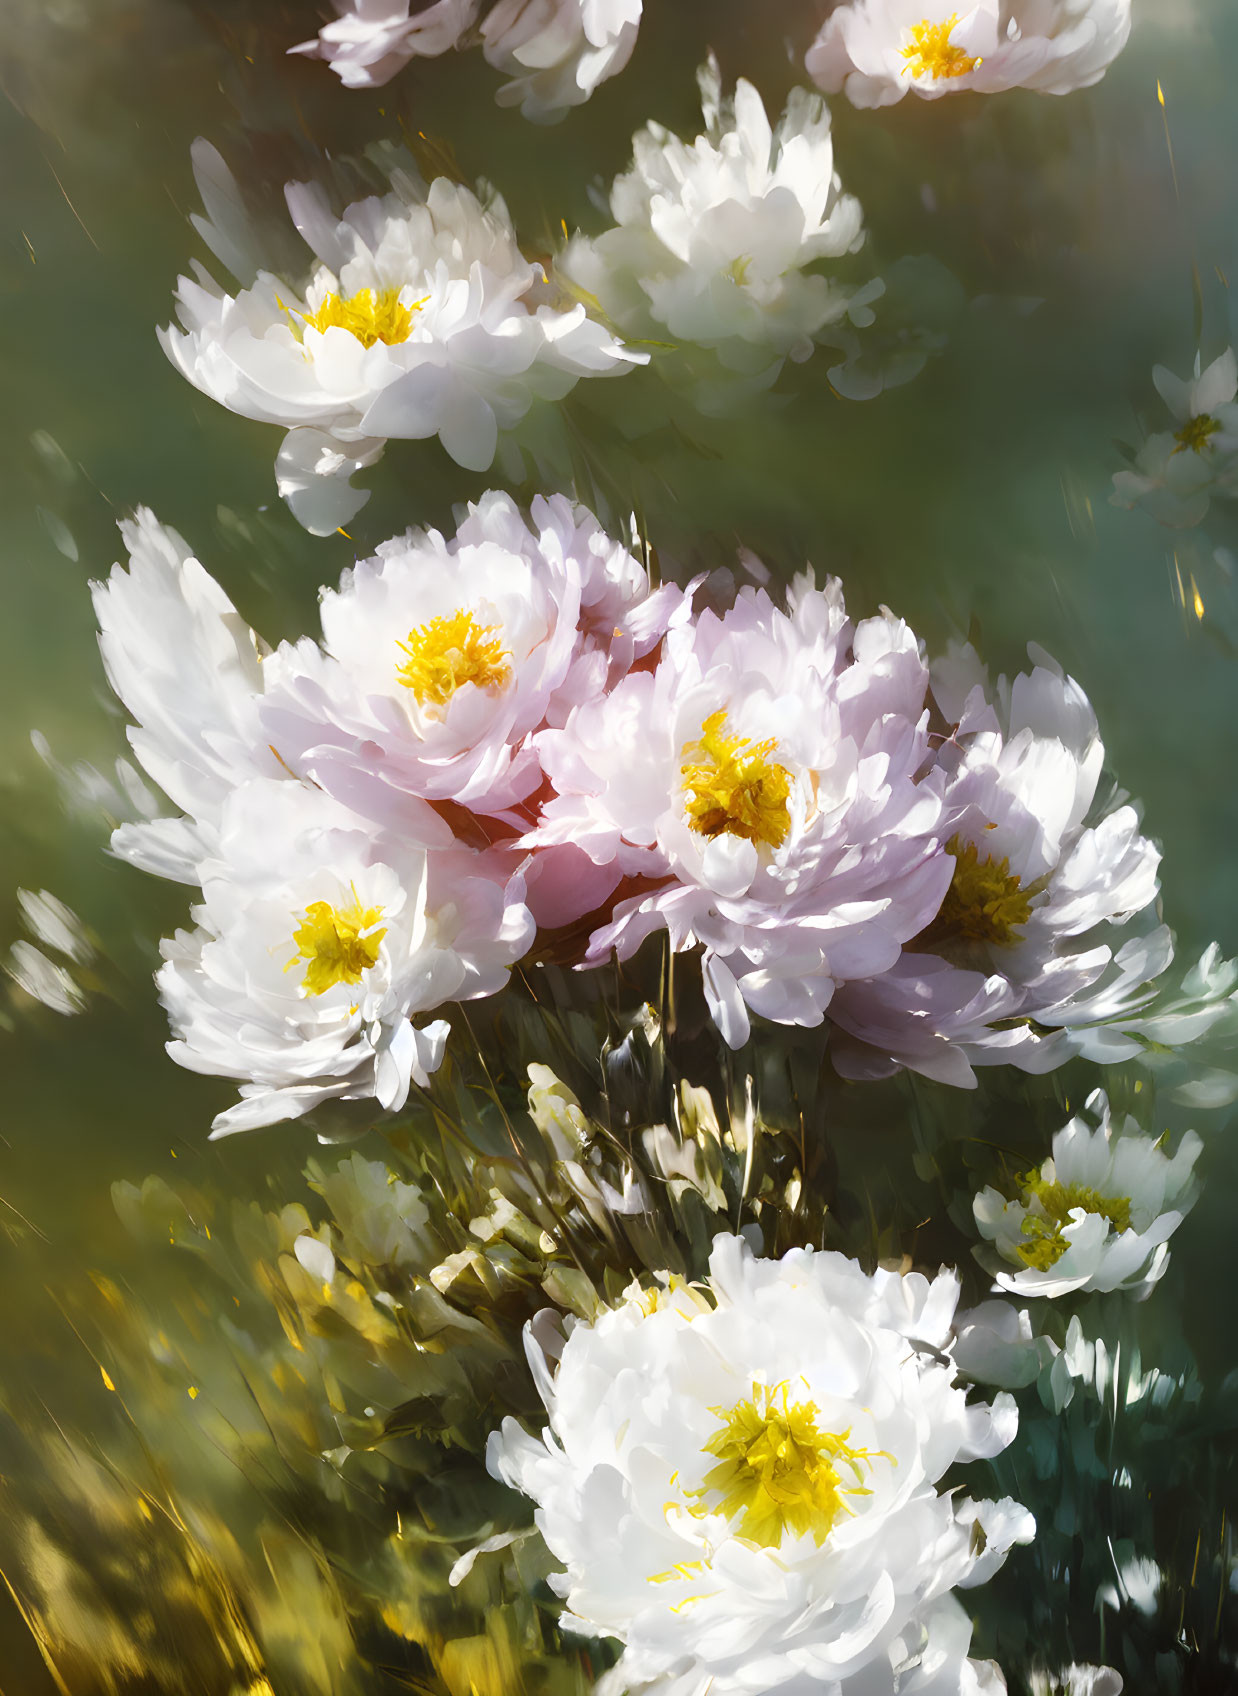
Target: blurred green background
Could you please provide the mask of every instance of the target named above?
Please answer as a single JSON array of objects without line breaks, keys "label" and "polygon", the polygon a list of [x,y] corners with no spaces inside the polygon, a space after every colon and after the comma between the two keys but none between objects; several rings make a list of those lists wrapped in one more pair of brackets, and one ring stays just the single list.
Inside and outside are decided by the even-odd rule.
[{"label": "blurred green background", "polygon": [[[117,558],[116,520],[143,502],[181,531],[269,640],[312,628],[317,587],[408,522],[450,524],[451,507],[500,479],[465,474],[432,444],[392,444],[350,541],[306,537],[276,500],[272,469],[279,433],[230,416],[184,384],[155,343],[178,271],[205,253],[186,220],[198,206],[188,156],[195,135],[210,137],[259,195],[381,138],[422,135],[451,149],[465,178],[490,177],[506,196],[528,252],[543,251],[560,224],[602,227],[588,190],[626,165],[632,131],[651,115],[687,135],[700,126],[693,70],[712,44],[727,78],[748,74],[774,112],[794,82],[821,9],[797,0],[651,0],[632,66],[559,127],[539,129],[493,103],[496,78],[477,54],[418,64],[376,94],[346,92],[320,63],[284,57],[321,19],[300,0],[3,0],[0,16],[0,474],[5,522],[0,557],[0,955],[24,934],[15,890],[48,888],[74,909],[98,945],[83,1013],[63,1017],[0,983],[0,1246],[6,1319],[0,1374],[19,1374],[34,1353],[72,1399],[84,1363],[40,1294],[44,1284],[107,1260],[141,1283],[142,1263],[115,1223],[108,1185],[157,1169],[238,1194],[276,1195],[311,1147],[297,1126],[208,1146],[208,1124],[231,1090],[173,1067],[150,980],[160,935],[184,921],[186,896],[108,860],[103,815],[70,805],[33,732],[61,765],[111,770],[125,739],[98,660],[87,584]],[[836,165],[864,207],[877,269],[905,255],[932,255],[960,285],[948,344],[911,385],[857,405],[831,393],[822,354],[737,418],[623,440],[605,421],[618,384],[578,390],[567,410],[618,512],[637,506],[669,575],[730,562],[742,542],[784,577],[805,563],[842,575],[855,613],[888,603],[933,643],[974,626],[993,665],[1015,667],[1033,639],[1079,677],[1097,707],[1112,766],[1164,849],[1164,909],[1187,957],[1213,939],[1238,952],[1236,729],[1238,592],[1224,551],[1238,532],[1217,503],[1200,531],[1177,534],[1107,504],[1119,439],[1136,444],[1162,421],[1149,373],[1158,360],[1185,375],[1198,344],[1207,363],[1232,339],[1229,278],[1238,276],[1237,11],[1230,0],[1137,0],[1133,41],[1100,87],[1062,101],[1017,93],[861,112],[835,102]],[[1207,1194],[1176,1247],[1185,1335],[1211,1371],[1231,1365],[1229,1307],[1213,1297],[1229,1246],[1238,1164],[1214,1114],[1204,1164]],[[39,1689],[33,1661],[0,1686]]]}]

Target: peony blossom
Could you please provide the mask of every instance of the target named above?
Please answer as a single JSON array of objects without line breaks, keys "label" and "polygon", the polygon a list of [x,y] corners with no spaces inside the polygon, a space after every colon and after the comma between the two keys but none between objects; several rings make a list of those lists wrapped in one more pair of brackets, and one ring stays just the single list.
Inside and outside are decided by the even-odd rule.
[{"label": "peony blossom", "polygon": [[161,525],[149,509],[141,509],[120,527],[129,557],[127,569],[116,564],[107,582],[92,584],[101,653],[110,686],[136,722],[127,732],[131,746],[145,771],[184,816],[123,823],[112,835],[112,852],[152,874],[196,885],[198,864],[216,850],[224,801],[248,777],[282,775],[260,731],[257,705],[263,689],[262,646],[178,532]]},{"label": "peony blossom", "polygon": [[1105,1094],[1097,1090],[1086,1103],[1095,1127],[1078,1115],[1053,1137],[1053,1153],[1039,1168],[1019,1179],[1019,1193],[1011,1199],[990,1186],[974,1198],[975,1223],[996,1252],[985,1260],[997,1274],[995,1287],[1026,1297],[1124,1289],[1145,1296],[1168,1265],[1168,1240],[1195,1201],[1198,1188],[1192,1171],[1203,1145],[1196,1133],[1187,1131],[1173,1157],[1163,1152],[1159,1140],[1140,1133],[1133,1119],[1114,1125]]},{"label": "peony blossom", "polygon": [[976,1502],[939,1488],[953,1464],[1004,1450],[1016,1434],[1017,1414],[1010,1396],[969,1403],[949,1356],[950,1328],[959,1289],[955,1275],[867,1274],[842,1255],[795,1249],[777,1261],[757,1258],[741,1237],[715,1238],[707,1281],[698,1287],[670,1278],[571,1328],[561,1347],[544,1348],[546,1331],[526,1332],[531,1369],[549,1416],[545,1435],[532,1437],[510,1416],[489,1440],[490,1471],[535,1500],[537,1529],[562,1569],[549,1580],[564,1602],[564,1628],[624,1645],[611,1687],[629,1690],[654,1683],[674,1696],[817,1690],[828,1696],[871,1690],[975,1692],[1002,1688],[992,1669],[967,1660],[971,1623],[950,1591],[987,1580],[1011,1547],[1035,1534],[1031,1516],[1013,1500]]},{"label": "peony blossom", "polygon": [[650,934],[664,929],[677,952],[702,944],[705,991],[717,1025],[732,1047],[748,1040],[750,1011],[783,1023],[819,1025],[839,981],[885,972],[941,905],[952,869],[939,843],[940,793],[917,778],[930,753],[924,704],[927,675],[911,631],[888,614],[852,625],[836,580],[820,591],[806,575],[792,588],[785,613],[761,590],[745,589],[729,612],[671,622],[657,666],[629,674],[604,697],[577,705],[562,731],[547,730],[537,737],[538,754],[555,791],[526,845],[572,844],[595,864],[644,881],[648,892],[619,902],[612,921],[592,936],[586,962],[598,963],[614,948],[625,958]]},{"label": "peony blossom", "polygon": [[1166,969],[1173,952],[1163,926],[1123,941],[1119,927],[1151,906],[1157,892],[1158,851],[1141,833],[1132,806],[1095,807],[1104,754],[1092,708],[1080,687],[1037,650],[1032,671],[991,686],[973,650],[965,646],[933,668],[933,693],[950,733],[940,739],[936,769],[944,782],[941,833],[955,868],[938,914],[889,971],[851,984],[832,1003],[831,1016],[843,1034],[835,1046],[835,1062],[848,1076],[876,1076],[904,1066],[955,1084],[974,1085],[973,1066],[1010,1062],[1032,1072],[1053,1069],[1089,1040],[1072,1030],[1127,1010],[1129,997]]},{"label": "peony blossom", "polygon": [[967,0],[849,0],[830,14],[805,58],[808,71],[826,93],[844,92],[856,107],[893,105],[909,91],[929,100],[969,90],[992,94],[1019,86],[1050,94],[1065,94],[1097,83],[1125,45],[1131,29],[1131,0],[980,0],[968,6]]},{"label": "peony blossom", "polygon": [[430,57],[479,41],[488,62],[509,78],[496,95],[499,105],[519,105],[525,116],[537,122],[556,122],[570,109],[586,102],[599,84],[622,71],[632,55],[641,22],[643,0],[497,0],[480,20],[484,0],[434,0],[410,13],[410,0],[338,0],[341,15],[291,52],[324,59],[348,87],[376,87],[385,84],[414,57]]},{"label": "peony blossom", "polygon": [[727,367],[772,382],[786,357],[807,359],[819,332],[865,306],[877,291],[845,289],[817,267],[859,249],[865,240],[859,202],[842,191],[834,160],[829,113],[821,98],[796,88],[777,128],[773,130],[755,87],[740,79],[733,98],[723,99],[717,63],[711,59],[699,74],[706,131],[689,145],[655,122],[635,134],[633,167],[613,181],[609,205],[616,225],[597,238],[575,237],[560,261],[560,271],[627,333],[714,348]]},{"label": "peony blossom", "polygon": [[[354,473],[378,460],[388,439],[438,439],[458,464],[484,471],[494,459],[499,430],[517,424],[536,399],[561,399],[582,376],[620,373],[646,356],[628,350],[579,306],[555,307],[544,273],[520,254],[506,206],[492,192],[485,200],[444,177],[427,187],[399,169],[392,174],[390,193],[352,204],[338,217],[317,185],[291,184],[285,193],[293,223],[316,260],[309,273],[281,278],[264,269],[234,297],[205,277],[179,279],[179,323],[160,332],[171,360],[194,385],[236,413],[287,429],[276,467],[279,490],[305,528],[322,535],[348,521],[369,496],[349,484]],[[201,231],[228,263],[244,246],[227,221],[237,191],[216,152],[201,140],[195,146],[195,170],[215,220],[198,220]]]},{"label": "peony blossom", "polygon": [[508,869],[457,845],[429,852],[412,837],[383,837],[332,798],[292,780],[254,779],[235,790],[224,805],[217,854],[199,867],[203,898],[193,914],[197,928],[167,941],[157,982],[175,1034],[168,1052],[188,1069],[242,1080],[240,1103],[216,1117],[212,1134],[221,1136],[300,1116],[334,1099],[374,1098],[387,1111],[401,1108],[413,1082],[424,1085],[441,1060],[448,1025],[439,1019],[419,1027],[411,1021],[450,1002],[497,991],[532,938],[532,922]]},{"label": "peony blossom", "polygon": [[470,509],[451,541],[434,531],[409,531],[345,574],[339,590],[322,595],[322,648],[310,638],[281,648],[267,664],[262,720],[266,737],[289,767],[377,820],[393,820],[409,796],[457,803],[484,815],[502,815],[530,796],[543,780],[531,734],[564,718],[574,703],[602,693],[613,665],[620,673],[657,642],[679,594],[671,589],[650,597],[645,570],[622,545],[609,540],[593,516],[562,497],[535,500],[529,524],[509,496],[491,491]]},{"label": "peony blossom", "polygon": [[1169,410],[1176,429],[1151,435],[1135,457],[1135,469],[1114,474],[1112,504],[1126,508],[1141,507],[1164,525],[1174,528],[1191,528],[1205,517],[1212,497],[1238,498],[1238,359],[1231,347],[1204,371],[1197,356],[1193,378],[1183,381],[1161,366],[1154,367],[1153,382]]},{"label": "peony blossom", "polygon": [[457,46],[476,20],[482,0],[432,0],[410,13],[410,0],[341,0],[339,18],[323,26],[317,37],[289,49],[291,53],[324,59],[345,86],[357,89],[384,85],[414,57],[437,57]]},{"label": "peony blossom", "polygon": [[500,106],[519,105],[524,115],[537,122],[556,122],[570,109],[587,101],[598,85],[624,70],[633,52],[642,18],[643,0],[498,0],[483,21],[480,32],[486,60],[509,78],[496,95]]}]

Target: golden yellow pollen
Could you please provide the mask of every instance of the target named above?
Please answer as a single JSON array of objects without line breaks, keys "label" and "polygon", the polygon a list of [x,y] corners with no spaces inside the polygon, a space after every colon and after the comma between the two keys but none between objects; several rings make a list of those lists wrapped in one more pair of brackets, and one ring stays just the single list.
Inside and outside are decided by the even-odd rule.
[{"label": "golden yellow pollen", "polygon": [[955,872],[938,914],[917,940],[924,947],[953,943],[986,943],[1006,947],[1018,940],[1018,930],[1030,919],[1032,892],[1023,888],[1020,877],[1010,873],[1008,859],[982,858],[976,846],[955,836],[946,844],[947,852],[955,857]]},{"label": "golden yellow pollen", "polygon": [[780,1548],[784,1535],[811,1536],[821,1545],[841,1515],[853,1512],[845,1498],[872,1494],[862,1480],[876,1458],[892,1459],[883,1452],[852,1448],[847,1441],[850,1431],[832,1432],[819,1429],[815,1402],[790,1402],[786,1383],[773,1387],[753,1385],[753,1395],[730,1409],[711,1409],[722,1422],[703,1450],[720,1461],[705,1477],[700,1488],[687,1493],[701,1502],[690,1510],[699,1517],[715,1512],[738,1521],[737,1534],[763,1547]]},{"label": "golden yellow pollen", "polygon": [[957,12],[944,22],[934,23],[927,19],[911,27],[911,43],[900,50],[908,65],[903,74],[917,77],[928,76],[934,80],[953,79],[967,74],[983,62],[981,58],[969,56],[961,47],[951,44],[949,38],[959,19]]},{"label": "golden yellow pollen", "polygon": [[438,616],[411,632],[398,646],[407,657],[397,669],[397,680],[412,692],[420,705],[445,705],[463,684],[470,683],[481,689],[497,689],[506,685],[512,673],[504,662],[510,655],[502,648],[497,626],[478,626],[471,612],[462,608],[447,617]]},{"label": "golden yellow pollen", "polygon": [[1038,1205],[1040,1211],[1028,1213],[1022,1225],[1022,1234],[1028,1240],[1016,1249],[1020,1260],[1030,1268],[1047,1272],[1070,1247],[1062,1228],[1069,1223],[1072,1209],[1104,1217],[1115,1232],[1121,1233],[1130,1228],[1131,1200],[1127,1197],[1107,1197],[1089,1187],[1044,1179],[1038,1171],[1031,1171],[1022,1180],[1027,1201]]},{"label": "golden yellow pollen", "polygon": [[335,908],[325,901],[312,903],[305,909],[303,922],[292,936],[299,952],[287,969],[291,969],[300,959],[308,962],[301,982],[306,995],[320,995],[338,983],[358,984],[365,969],[375,964],[386,929],[376,929],[383,915],[380,908],[363,908],[355,893],[351,905]]},{"label": "golden yellow pollen", "polygon": [[1184,451],[1200,452],[1207,447],[1212,437],[1220,431],[1221,427],[1220,421],[1209,415],[1203,414],[1190,419],[1176,434],[1175,439],[1178,444],[1171,456]]},{"label": "golden yellow pollen", "polygon": [[773,738],[754,745],[748,738],[724,734],[727,714],[719,710],[704,721],[700,742],[687,744],[681,751],[683,788],[688,796],[686,811],[690,828],[712,839],[725,833],[774,847],[781,846],[790,828],[790,773],[770,760],[777,746]]},{"label": "golden yellow pollen", "polygon": [[335,327],[345,329],[369,349],[378,342],[390,345],[404,342],[411,335],[414,314],[421,303],[406,306],[401,303],[399,290],[390,289],[377,293],[371,289],[364,289],[347,298],[329,292],[316,313],[305,315],[304,323],[320,331]]}]

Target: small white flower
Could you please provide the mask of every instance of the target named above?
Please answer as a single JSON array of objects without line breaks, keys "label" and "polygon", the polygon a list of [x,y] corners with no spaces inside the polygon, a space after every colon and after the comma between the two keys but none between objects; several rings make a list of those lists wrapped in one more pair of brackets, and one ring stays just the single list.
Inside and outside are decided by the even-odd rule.
[{"label": "small white flower", "polygon": [[956,1314],[952,1355],[958,1370],[975,1382],[1008,1390],[1022,1388],[1034,1382],[1044,1366],[1051,1365],[1056,1351],[1049,1338],[1035,1336],[1029,1311],[1017,1309],[1008,1301],[992,1300]]},{"label": "small white flower", "polygon": [[323,26],[316,38],[289,49],[291,53],[325,59],[347,88],[377,87],[386,83],[414,57],[436,57],[454,48],[476,20],[482,0],[433,0],[410,14],[410,0],[339,0],[339,18]]},{"label": "small white flower", "polygon": [[[328,533],[351,518],[369,496],[348,483],[354,472],[375,462],[388,440],[438,438],[457,463],[481,471],[493,462],[500,430],[518,423],[536,399],[561,399],[582,376],[618,374],[646,357],[626,349],[578,304],[564,311],[553,305],[544,274],[520,253],[505,205],[493,193],[485,200],[443,177],[426,187],[397,169],[388,195],[354,203],[338,217],[317,185],[290,184],[285,192],[292,220],[317,261],[309,274],[282,278],[260,269],[251,285],[231,296],[205,276],[180,278],[177,309],[182,326],[160,332],[165,352],[196,387],[241,415],[288,429],[277,463],[278,486],[298,519],[314,533]],[[222,225],[199,219],[199,228],[219,253],[237,264],[252,234],[229,228],[226,212],[241,199],[215,150],[199,140],[193,154],[204,198]]]},{"label": "small white flower", "polygon": [[657,668],[632,672],[603,697],[576,707],[562,732],[545,731],[536,739],[542,763],[556,791],[528,845],[572,844],[598,866],[653,882],[651,892],[620,902],[612,922],[592,936],[587,960],[596,964],[614,948],[625,958],[651,933],[665,928],[676,951],[704,944],[703,981],[713,1017],[732,1047],[748,1040],[750,1010],[782,1023],[819,1025],[838,981],[886,970],[939,906],[952,870],[938,840],[940,793],[916,779],[929,754],[924,706],[926,674],[913,634],[890,614],[851,625],[836,580],[819,591],[806,576],[797,582],[782,613],[762,590],[745,589],[729,612],[671,622]]},{"label": "small white flower", "polygon": [[977,1226],[997,1253],[987,1262],[996,1272],[996,1287],[1027,1297],[1122,1289],[1145,1296],[1168,1265],[1167,1242],[1197,1197],[1193,1168],[1203,1144],[1194,1132],[1186,1133],[1173,1157],[1163,1152],[1157,1139],[1139,1133],[1134,1120],[1112,1125],[1107,1098],[1099,1090],[1087,1101],[1089,1115],[1099,1121],[1093,1130],[1084,1116],[1076,1117],[1054,1136],[1052,1156],[1022,1180],[1020,1194],[1011,1200],[989,1186],[973,1200]]},{"label": "small white flower", "polygon": [[870,107],[894,104],[910,91],[928,100],[969,90],[991,94],[1019,86],[1059,96],[1097,83],[1126,43],[1131,29],[1131,0],[977,0],[969,5],[967,0],[849,0],[831,13],[805,58],[810,75],[828,93],[844,91],[855,106]]},{"label": "small white flower", "polygon": [[1137,454],[1134,470],[1115,473],[1112,503],[1127,508],[1142,507],[1161,523],[1172,528],[1191,528],[1205,517],[1212,496],[1238,499],[1238,359],[1231,347],[1204,371],[1197,355],[1193,380],[1182,381],[1162,366],[1154,367],[1153,382],[1168,407],[1176,430],[1151,435]]},{"label": "small white flower", "polygon": [[1140,833],[1135,808],[1122,804],[1096,817],[1094,804],[1104,756],[1094,713],[1082,689],[1036,649],[1033,670],[991,686],[972,649],[963,646],[933,666],[933,693],[951,733],[942,738],[936,761],[945,783],[941,833],[956,866],[950,888],[932,924],[881,978],[849,984],[832,1005],[831,1016],[844,1032],[868,1046],[862,1052],[839,1042],[835,1061],[848,1076],[880,1076],[901,1065],[968,1088],[975,1084],[973,1066],[1008,1062],[1038,1073],[1059,1065],[1085,1041],[1097,1048],[1097,1032],[1075,1039],[1072,1028],[1126,1010],[1125,990],[1164,971],[1173,953],[1163,928],[1117,947],[1116,927],[1149,908],[1157,893],[1158,850]]},{"label": "small white flower", "polygon": [[[733,98],[723,100],[718,66],[712,58],[699,74],[706,130],[689,145],[655,122],[635,134],[633,168],[614,180],[609,201],[616,226],[597,238],[576,237],[559,263],[559,271],[600,303],[610,319],[629,333],[715,348],[723,364],[771,383],[787,356],[805,359],[818,332],[846,317],[854,292],[838,285],[813,267],[859,249],[864,240],[861,209],[855,197],[843,193],[834,162],[829,113],[820,97],[796,88],[775,131],[755,87],[740,79]],[[873,288],[863,291],[862,308],[873,297]]]},{"label": "small white flower", "polygon": [[519,105],[525,116],[537,122],[556,122],[566,111],[587,101],[599,84],[623,71],[635,47],[642,16],[643,0],[498,0],[480,26],[485,59],[510,78],[496,96],[500,106]]},{"label": "small white flower", "polygon": [[401,1182],[385,1163],[353,1154],[325,1174],[311,1164],[312,1185],[323,1197],[350,1253],[373,1267],[419,1268],[432,1264],[442,1250],[429,1223],[429,1209],[417,1185]]},{"label": "small white flower", "polygon": [[166,941],[157,981],[176,1036],[168,1052],[188,1069],[242,1080],[241,1103],[215,1118],[216,1137],[298,1117],[333,1099],[375,1098],[388,1111],[403,1106],[412,1081],[424,1085],[441,1058],[448,1027],[439,1020],[419,1029],[410,1020],[449,1001],[494,993],[531,939],[533,929],[518,886],[483,856],[458,847],[429,854],[415,840],[384,838],[337,802],[294,781],[254,780],[237,789],[223,805],[217,855],[201,867],[202,901],[193,914],[199,928]]},{"label": "small white flower", "polygon": [[949,1591],[987,1580],[1011,1546],[1034,1535],[1032,1517],[1015,1501],[974,1502],[937,1488],[955,1462],[999,1453],[1015,1436],[1017,1414],[1010,1397],[969,1404],[948,1355],[958,1279],[864,1271],[840,1255],[794,1250],[778,1261],[756,1259],[741,1238],[715,1239],[707,1285],[632,1292],[623,1304],[571,1329],[553,1366],[529,1330],[526,1346],[550,1424],[543,1438],[531,1437],[510,1417],[490,1439],[487,1463],[494,1474],[535,1499],[538,1530],[564,1570],[549,1580],[565,1603],[564,1627],[586,1635],[617,1638],[625,1647],[611,1689],[652,1684],[676,1696],[712,1689],[719,1696],[813,1688],[828,1696],[894,1686],[958,1692],[1000,1689],[992,1669],[966,1660],[971,1624]]}]

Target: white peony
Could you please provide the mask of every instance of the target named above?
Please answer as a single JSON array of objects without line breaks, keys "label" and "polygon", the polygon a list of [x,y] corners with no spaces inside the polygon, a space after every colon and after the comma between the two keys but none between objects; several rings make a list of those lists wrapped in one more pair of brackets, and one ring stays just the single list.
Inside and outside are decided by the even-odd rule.
[{"label": "white peony", "polygon": [[1126,508],[1141,507],[1165,526],[1186,529],[1199,523],[1207,513],[1211,497],[1238,498],[1238,359],[1231,347],[1205,370],[1197,356],[1192,380],[1179,379],[1161,365],[1154,368],[1152,380],[1169,410],[1176,429],[1151,435],[1136,456],[1135,469],[1114,474],[1112,504]]},{"label": "white peony", "polygon": [[[354,515],[369,495],[350,486],[351,475],[378,460],[388,439],[437,438],[460,465],[483,471],[493,462],[500,429],[516,425],[536,399],[561,399],[582,376],[620,373],[646,357],[627,349],[577,304],[563,311],[553,304],[544,272],[521,255],[505,205],[491,192],[484,201],[462,186],[440,177],[427,187],[396,169],[389,194],[354,203],[337,217],[320,186],[292,183],[285,192],[292,220],[317,261],[308,275],[280,278],[263,269],[234,297],[204,274],[179,279],[177,327],[161,331],[161,342],[172,361],[194,385],[236,413],[288,429],[277,462],[277,484],[297,518],[314,533],[328,533]],[[203,196],[217,217],[197,224],[215,250],[237,264],[245,242],[228,225],[227,210],[240,196],[215,150],[199,140],[193,154]]]},{"label": "white peony", "polygon": [[1149,908],[1157,893],[1158,850],[1140,833],[1134,807],[1095,808],[1104,755],[1093,710],[1079,685],[1036,649],[1033,670],[991,686],[972,648],[964,646],[933,667],[933,693],[949,732],[941,737],[936,763],[944,784],[943,837],[956,869],[939,914],[891,969],[869,981],[849,983],[833,1002],[830,1014],[844,1035],[835,1046],[836,1063],[848,1076],[880,1076],[901,1065],[954,1084],[975,1085],[973,1066],[1010,1062],[1032,1072],[1052,1069],[1097,1035],[1074,1037],[1074,1027],[1128,1010],[1133,995],[1168,966],[1173,952],[1163,926],[1122,943],[1116,927]]},{"label": "white peony", "polygon": [[324,59],[347,87],[360,88],[382,86],[414,57],[437,57],[457,46],[476,20],[482,0],[431,0],[410,14],[410,0],[339,0],[339,18],[323,26],[316,38],[289,49],[291,53]]},{"label": "white peony", "polygon": [[101,653],[110,685],[136,722],[127,735],[142,768],[185,816],[124,823],[112,834],[112,850],[120,857],[156,875],[196,885],[198,863],[215,850],[223,804],[239,782],[256,775],[278,776],[281,772],[260,731],[257,703],[263,688],[261,645],[222,591],[176,531],[162,525],[147,508],[119,526],[129,554],[128,569],[116,564],[107,582],[92,584]]},{"label": "white peony", "polygon": [[745,589],[729,612],[671,622],[657,667],[632,672],[603,697],[577,706],[563,730],[540,733],[536,747],[555,791],[527,845],[572,844],[595,864],[644,881],[649,892],[624,900],[590,942],[587,962],[631,954],[649,934],[665,929],[676,951],[704,945],[703,979],[713,1017],[732,1047],[748,1040],[750,1011],[783,1023],[819,1025],[839,981],[886,971],[941,904],[952,870],[937,838],[942,806],[937,788],[916,779],[930,752],[924,703],[927,676],[913,634],[889,614],[852,625],[836,580],[819,591],[805,575],[793,587],[784,613],[761,590]]},{"label": "white peony", "polygon": [[849,0],[830,14],[805,58],[808,72],[827,93],[843,91],[856,107],[892,105],[910,91],[929,100],[969,90],[990,94],[1019,86],[1050,94],[1065,94],[1097,83],[1125,45],[1131,29],[1131,0],[979,0],[970,6],[966,0]]},{"label": "white peony", "polygon": [[857,250],[865,241],[860,204],[843,191],[834,164],[829,112],[821,98],[796,88],[775,131],[755,87],[740,79],[733,98],[723,100],[717,63],[711,59],[699,74],[706,130],[689,145],[655,122],[635,134],[633,167],[615,179],[609,202],[616,226],[597,238],[575,237],[558,268],[625,332],[714,348],[724,364],[772,382],[786,357],[807,358],[818,332],[846,317],[855,292],[837,284],[814,267]]},{"label": "white peony", "polygon": [[1197,1197],[1193,1168],[1203,1145],[1197,1134],[1187,1131],[1173,1157],[1163,1152],[1160,1140],[1140,1133],[1134,1120],[1112,1124],[1107,1098],[1098,1090],[1088,1099],[1088,1117],[1077,1116],[1054,1136],[1052,1156],[1020,1180],[1020,1193],[1011,1199],[990,1186],[973,1199],[976,1224],[995,1252],[984,1261],[996,1274],[996,1287],[1025,1297],[1123,1289],[1145,1296],[1169,1263],[1167,1242]]},{"label": "white peony", "polygon": [[562,497],[535,500],[529,523],[506,494],[491,491],[469,509],[452,540],[434,531],[409,531],[345,574],[339,590],[322,594],[322,648],[310,638],[282,647],[266,664],[263,732],[286,765],[373,818],[394,823],[409,796],[460,803],[480,814],[502,815],[530,796],[543,780],[532,734],[549,722],[560,724],[574,702],[602,693],[612,668],[620,673],[657,643],[680,594],[672,589],[651,596],[645,570],[622,545],[609,539],[591,514]]},{"label": "white peony", "polygon": [[499,105],[519,105],[525,116],[537,122],[556,122],[566,111],[587,101],[599,84],[624,70],[635,47],[642,16],[643,0],[498,0],[483,21],[480,32],[486,60],[510,78],[496,95]]},{"label": "white peony", "polygon": [[413,58],[438,56],[453,48],[480,43],[488,62],[509,78],[495,97],[501,106],[519,105],[526,118],[550,124],[588,100],[598,86],[625,68],[636,44],[644,0],[495,0],[479,23],[484,0],[433,0],[410,14],[410,0],[337,0],[341,16],[322,27],[317,37],[289,51],[325,60],[349,88],[383,86]]},{"label": "white peony", "polygon": [[428,853],[414,838],[385,838],[334,800],[295,781],[256,779],[239,787],[224,804],[217,854],[201,866],[202,900],[192,913],[198,928],[167,941],[157,981],[174,1030],[170,1055],[190,1070],[242,1080],[240,1103],[216,1117],[212,1134],[221,1136],[304,1115],[332,1099],[376,1098],[382,1108],[395,1111],[405,1103],[412,1081],[424,1085],[441,1059],[448,1026],[439,1020],[419,1028],[410,1021],[451,1001],[495,993],[531,940],[533,928],[518,884],[486,857],[457,846]]},{"label": "white peony", "polygon": [[539,1532],[563,1569],[549,1581],[565,1602],[564,1627],[624,1645],[611,1688],[657,1687],[668,1696],[735,1696],[812,1689],[824,1696],[880,1691],[958,1693],[1002,1688],[994,1669],[966,1661],[971,1625],[950,1590],[987,1580],[1013,1545],[1034,1535],[1032,1517],[1013,1500],[974,1502],[938,1487],[954,1463],[1001,1452],[1016,1435],[1017,1413],[1009,1396],[969,1404],[948,1354],[958,1279],[864,1271],[841,1255],[794,1249],[778,1262],[756,1258],[741,1237],[715,1238],[707,1283],[694,1288],[672,1278],[571,1329],[561,1348],[546,1353],[530,1327],[528,1354],[549,1418],[544,1437],[532,1437],[511,1417],[490,1438],[487,1463],[494,1474],[534,1499]]}]

